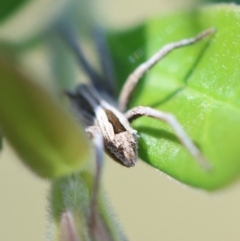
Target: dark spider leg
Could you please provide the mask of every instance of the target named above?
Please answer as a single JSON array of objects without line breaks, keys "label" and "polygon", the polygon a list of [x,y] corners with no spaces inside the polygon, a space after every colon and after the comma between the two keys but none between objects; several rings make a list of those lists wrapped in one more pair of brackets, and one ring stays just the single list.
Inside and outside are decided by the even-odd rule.
[{"label": "dark spider leg", "polygon": [[69,26],[66,24],[62,23],[58,26],[57,30],[60,35],[62,38],[64,40],[75,55],[80,65],[87,74],[89,77],[91,81],[94,86],[101,86],[102,79],[97,73],[91,66],[86,59],[86,58],[84,55],[78,40],[78,36],[76,36],[74,30]]},{"label": "dark spider leg", "polygon": [[115,77],[113,69],[112,61],[111,56],[106,37],[104,31],[101,27],[97,26],[96,26],[94,30],[94,40],[97,50],[104,78],[103,80],[104,82],[104,90],[106,89],[108,94],[113,97],[115,97],[116,93],[115,84]]}]

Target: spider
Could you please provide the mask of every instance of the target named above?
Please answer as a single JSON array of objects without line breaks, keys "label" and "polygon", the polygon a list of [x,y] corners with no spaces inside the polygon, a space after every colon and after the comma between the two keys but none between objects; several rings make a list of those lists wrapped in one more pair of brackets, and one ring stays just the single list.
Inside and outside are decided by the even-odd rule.
[{"label": "spider", "polygon": [[104,80],[95,72],[87,61],[79,44],[71,31],[67,28],[62,28],[62,35],[75,54],[79,62],[88,75],[90,80],[90,84],[80,84],[75,91],[65,91],[70,100],[76,112],[79,113],[84,124],[86,132],[92,140],[94,144],[96,152],[96,173],[92,199],[91,202],[91,215],[92,223],[94,223],[101,172],[104,150],[114,160],[126,167],[131,167],[135,165],[138,159],[138,138],[137,131],[131,127],[130,123],[136,119],[145,116],[157,119],[166,123],[171,126],[176,136],[181,143],[200,165],[205,169],[209,169],[210,165],[203,155],[183,129],[178,121],[173,114],[164,112],[145,106],[138,106],[131,109],[126,112],[126,108],[137,85],[142,76],[165,56],[173,50],[185,46],[193,44],[208,36],[214,32],[212,28],[204,31],[193,37],[170,43],[164,46],[147,60],[136,68],[128,77],[120,93],[117,104],[114,102],[113,95],[112,75],[110,61],[106,58],[108,49],[101,31],[97,31],[96,44],[98,48],[99,55],[104,75]]}]

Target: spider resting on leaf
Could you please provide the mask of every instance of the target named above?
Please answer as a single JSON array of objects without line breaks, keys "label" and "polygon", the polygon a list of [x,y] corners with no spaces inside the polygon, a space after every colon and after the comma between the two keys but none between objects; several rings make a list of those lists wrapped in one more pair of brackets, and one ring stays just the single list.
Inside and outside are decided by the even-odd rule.
[{"label": "spider resting on leaf", "polygon": [[132,128],[130,124],[132,121],[142,116],[146,116],[157,119],[166,123],[171,126],[176,136],[181,143],[194,158],[203,168],[208,169],[210,166],[202,154],[185,132],[175,117],[171,114],[156,110],[150,107],[140,106],[135,107],[125,112],[127,106],[131,98],[133,92],[141,77],[153,66],[174,49],[193,44],[213,33],[215,29],[208,29],[191,38],[185,39],[165,45],[146,61],[137,67],[128,77],[120,93],[117,105],[111,103],[115,103],[112,96],[113,90],[111,78],[112,79],[111,64],[107,57],[107,48],[102,34],[98,31],[96,42],[104,75],[103,79],[92,69],[83,54],[81,47],[77,42],[70,30],[65,28],[63,32],[63,37],[72,49],[81,65],[88,75],[90,80],[90,84],[80,84],[74,92],[65,91],[69,98],[77,113],[79,113],[85,125],[86,131],[94,144],[96,152],[96,171],[95,182],[91,206],[91,218],[94,223],[101,172],[104,150],[113,159],[119,163],[127,167],[131,167],[135,165],[138,159],[138,140],[137,131]]}]

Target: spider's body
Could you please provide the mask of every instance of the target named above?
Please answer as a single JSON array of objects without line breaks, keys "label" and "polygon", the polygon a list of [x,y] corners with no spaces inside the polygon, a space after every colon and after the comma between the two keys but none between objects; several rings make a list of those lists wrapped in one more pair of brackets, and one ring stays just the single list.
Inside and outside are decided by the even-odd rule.
[{"label": "spider's body", "polygon": [[[137,161],[138,157],[137,150],[138,143],[137,142],[137,132],[130,126],[129,122],[125,116],[116,108],[105,100],[106,95],[102,95],[96,91],[95,87],[90,85],[83,84],[77,87],[76,93],[70,92],[66,92],[71,99],[74,106],[78,113],[81,113],[80,117],[85,124],[86,132],[89,133],[90,137],[93,137],[95,132],[100,132],[103,137],[105,152],[116,161],[121,164],[127,167],[133,167]],[[111,97],[108,98],[108,102]]]},{"label": "spider's body", "polygon": [[136,68],[126,81],[120,93],[118,105],[121,111],[114,107],[112,97],[114,92],[111,78],[109,62],[105,57],[104,47],[101,41],[97,42],[104,74],[104,79],[100,78],[98,74],[93,70],[86,60],[80,48],[70,35],[67,39],[70,45],[74,50],[80,62],[90,77],[91,84],[82,84],[77,88],[75,92],[67,92],[77,112],[84,121],[86,127],[86,131],[93,140],[96,135],[100,135],[102,144],[97,143],[97,148],[104,145],[106,153],[110,155],[114,160],[123,165],[129,167],[134,166],[138,158],[137,151],[138,144],[137,141],[137,133],[130,125],[131,121],[142,116],[147,116],[158,119],[167,123],[172,127],[176,135],[180,141],[192,155],[203,167],[208,168],[209,164],[195,145],[182,128],[180,124],[172,114],[167,113],[147,107],[139,106],[131,109],[124,114],[126,107],[138,82],[146,72],[166,55],[174,49],[193,44],[209,35],[213,33],[215,29],[210,29],[202,32],[193,38],[185,39],[165,45],[149,59]]}]

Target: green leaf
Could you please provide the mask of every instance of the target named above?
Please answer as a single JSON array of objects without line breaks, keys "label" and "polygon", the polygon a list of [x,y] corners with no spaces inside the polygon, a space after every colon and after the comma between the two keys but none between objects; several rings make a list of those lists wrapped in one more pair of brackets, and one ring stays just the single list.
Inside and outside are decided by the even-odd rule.
[{"label": "green leaf", "polygon": [[3,138],[1,128],[0,130],[0,152],[2,150],[3,146]]},{"label": "green leaf", "polygon": [[139,146],[139,154],[142,160],[186,184],[205,189],[213,190],[227,185],[240,176],[240,150],[239,146],[240,126],[240,43],[239,20],[240,8],[235,5],[222,4],[210,6],[186,12],[153,19],[131,30],[110,34],[109,39],[113,55],[119,86],[121,86],[129,74],[141,63],[152,55],[165,44],[175,41],[194,36],[203,30],[213,27],[217,29],[215,35],[193,45],[176,50],[151,69],[142,79],[130,104],[131,107],[141,105],[148,106],[174,114],[182,125],[184,129],[197,145],[212,165],[213,169],[210,173],[202,169],[179,142],[169,126],[156,120],[144,117],[137,120],[132,124],[140,133]]},{"label": "green leaf", "polygon": [[0,1],[0,22],[4,20],[5,20],[5,18],[12,14],[20,7],[29,0],[9,0],[7,1]]},{"label": "green leaf", "polygon": [[12,145],[20,156],[25,164],[33,170],[38,175],[49,178],[67,174],[75,171],[84,166],[89,157],[89,147],[88,140],[85,134],[84,130],[80,129],[79,125],[73,120],[47,91],[30,80],[5,60],[0,59],[0,125],[4,135]]},{"label": "green leaf", "polygon": [[[81,32],[81,36],[90,35],[94,19],[92,11],[94,8],[92,5],[92,1],[80,0],[58,0],[54,1],[44,0],[22,0],[18,2],[28,1],[28,4],[24,4],[24,7],[21,8],[14,14],[1,24],[0,33],[0,42],[7,43],[21,50],[25,50],[36,45],[40,41],[49,37],[52,33],[56,33],[59,26],[62,24]],[[26,19],[30,20],[26,24]],[[1,22],[1,15],[0,20]]]}]

